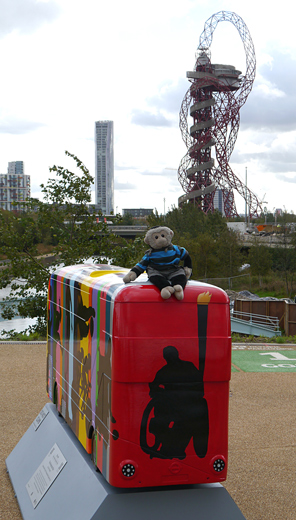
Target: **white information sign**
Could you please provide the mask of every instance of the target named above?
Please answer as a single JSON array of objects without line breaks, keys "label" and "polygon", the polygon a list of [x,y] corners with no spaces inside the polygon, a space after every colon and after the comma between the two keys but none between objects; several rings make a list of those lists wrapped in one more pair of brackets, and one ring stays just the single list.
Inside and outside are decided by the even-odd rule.
[{"label": "white information sign", "polygon": [[26,485],[26,488],[34,510],[60,473],[67,462],[56,443],[55,444]]},{"label": "white information sign", "polygon": [[45,418],[48,414],[49,412],[46,406],[44,406],[44,407],[36,418],[33,423],[33,425],[35,429],[35,431],[37,430]]}]

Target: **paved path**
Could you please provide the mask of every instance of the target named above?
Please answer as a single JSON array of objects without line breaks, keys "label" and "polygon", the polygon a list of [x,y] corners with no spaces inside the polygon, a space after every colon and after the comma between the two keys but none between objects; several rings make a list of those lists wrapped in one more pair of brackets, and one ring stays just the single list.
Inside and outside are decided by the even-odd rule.
[{"label": "paved path", "polygon": [[[224,485],[235,501],[247,520],[295,520],[296,516],[296,450],[295,445],[296,407],[296,374],[287,368],[285,372],[245,372],[238,367],[237,371],[232,373],[230,400],[229,461],[228,479]],[[1,401],[0,428],[0,520],[21,520],[21,516],[5,466],[5,460],[48,400],[46,395],[45,384],[46,361],[44,344],[35,345],[0,344],[0,365],[1,369],[0,388]],[[264,349],[258,348],[258,352],[263,351],[285,353],[286,357],[294,357],[295,346],[286,346],[272,345],[271,349],[266,344]],[[234,353],[250,349],[250,355],[256,350],[252,344],[243,349],[239,346],[233,345]],[[261,356],[269,363],[268,356]]]}]

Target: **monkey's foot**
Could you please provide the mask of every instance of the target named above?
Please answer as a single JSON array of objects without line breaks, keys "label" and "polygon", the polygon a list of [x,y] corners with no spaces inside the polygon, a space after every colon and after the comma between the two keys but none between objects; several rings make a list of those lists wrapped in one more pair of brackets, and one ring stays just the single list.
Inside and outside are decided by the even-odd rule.
[{"label": "monkey's foot", "polygon": [[175,296],[177,300],[182,300],[184,298],[184,294],[183,289],[181,285],[176,285],[173,287]]},{"label": "monkey's foot", "polygon": [[163,299],[167,299],[171,297],[171,295],[175,293],[175,288],[171,286],[167,286],[161,290],[161,296]]}]

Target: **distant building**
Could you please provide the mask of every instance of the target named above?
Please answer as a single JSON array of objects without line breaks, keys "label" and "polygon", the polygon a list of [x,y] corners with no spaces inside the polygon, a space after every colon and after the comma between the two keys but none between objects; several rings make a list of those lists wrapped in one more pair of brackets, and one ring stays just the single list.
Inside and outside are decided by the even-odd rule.
[{"label": "distant building", "polygon": [[23,161],[14,161],[8,163],[8,171],[7,169],[8,174],[24,175],[24,165]]},{"label": "distant building", "polygon": [[244,222],[227,222],[227,227],[232,230],[239,234],[245,234],[247,230],[247,224]]},{"label": "distant building", "polygon": [[280,208],[276,208],[275,211],[275,215],[282,216],[283,214],[283,210]]},{"label": "distant building", "polygon": [[8,169],[6,174],[0,174],[0,209],[11,211],[14,210],[22,210],[24,205],[20,204],[31,196],[30,181],[30,175],[24,175],[24,165],[23,161],[8,162]]},{"label": "distant building", "polygon": [[224,205],[223,197],[223,193],[221,189],[216,189],[214,196],[213,205],[214,205],[214,209],[218,209],[221,213],[224,217],[225,216]]},{"label": "distant building", "polygon": [[97,121],[95,124],[95,203],[104,214],[109,214],[114,213],[114,160],[113,137],[113,121]]},{"label": "distant building", "polygon": [[135,218],[139,218],[148,216],[152,214],[153,214],[153,209],[150,209],[140,208],[138,209],[124,209],[122,210],[122,214],[123,216],[130,215]]}]

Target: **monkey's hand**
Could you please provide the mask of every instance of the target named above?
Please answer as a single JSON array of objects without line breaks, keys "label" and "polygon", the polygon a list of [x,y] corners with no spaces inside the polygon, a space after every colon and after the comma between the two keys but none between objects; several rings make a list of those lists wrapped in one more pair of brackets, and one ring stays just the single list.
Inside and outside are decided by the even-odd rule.
[{"label": "monkey's hand", "polygon": [[126,283],[128,283],[135,280],[137,277],[136,273],[134,271],[130,271],[130,272],[126,274],[123,278],[123,282]]},{"label": "monkey's hand", "polygon": [[184,269],[187,280],[191,277],[192,271],[192,269],[188,267],[184,267]]}]

